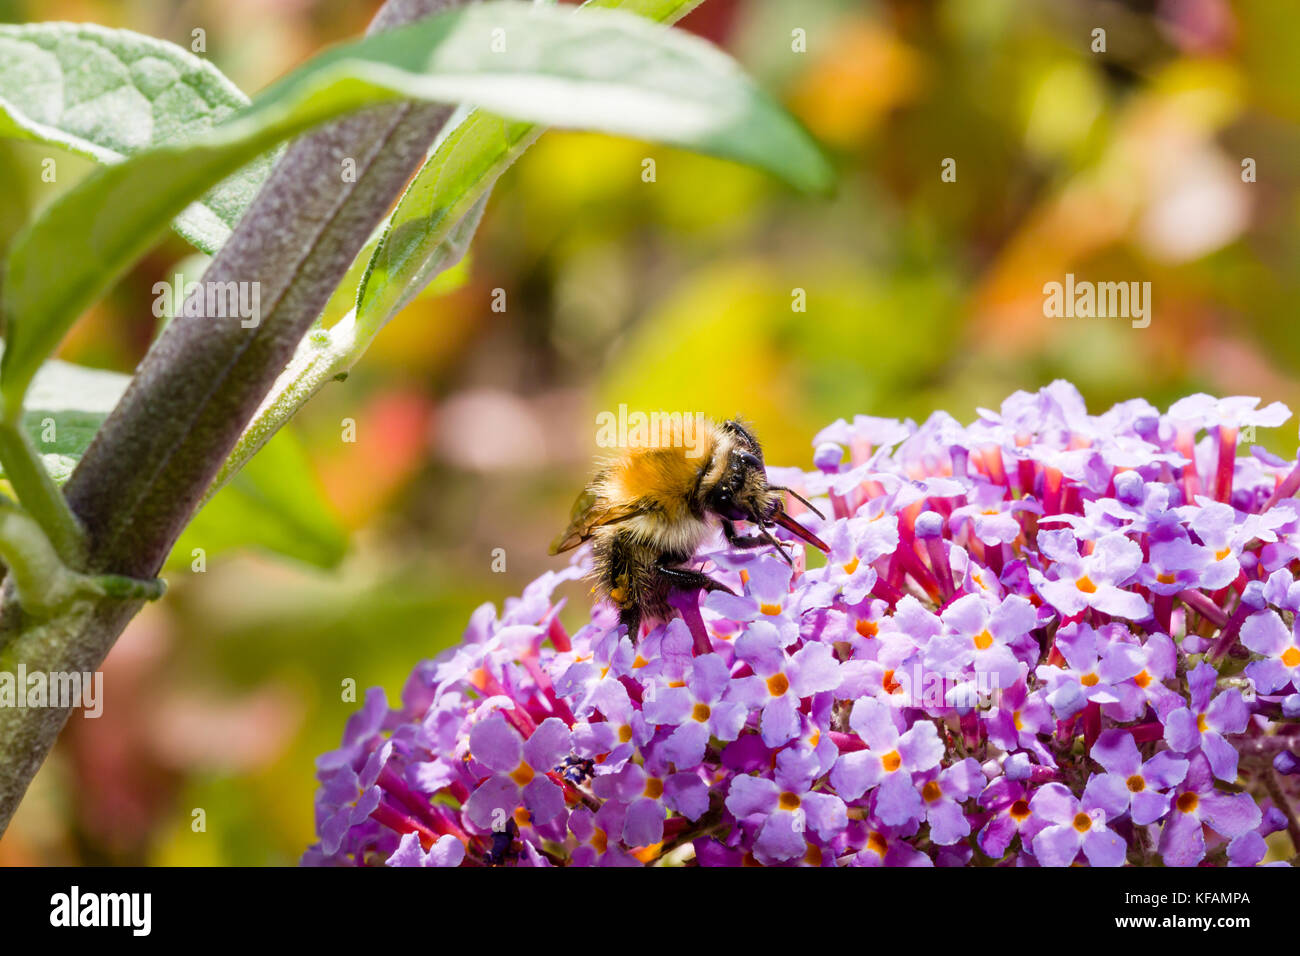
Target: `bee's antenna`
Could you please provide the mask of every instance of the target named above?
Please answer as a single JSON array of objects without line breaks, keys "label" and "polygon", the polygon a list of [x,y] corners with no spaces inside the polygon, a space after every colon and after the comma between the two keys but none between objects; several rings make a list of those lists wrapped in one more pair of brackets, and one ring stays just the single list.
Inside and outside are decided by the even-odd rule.
[{"label": "bee's antenna", "polygon": [[804,504],[820,518],[826,517],[814,505],[797,492],[790,488],[783,486],[769,486],[772,491],[783,491],[790,494]]}]

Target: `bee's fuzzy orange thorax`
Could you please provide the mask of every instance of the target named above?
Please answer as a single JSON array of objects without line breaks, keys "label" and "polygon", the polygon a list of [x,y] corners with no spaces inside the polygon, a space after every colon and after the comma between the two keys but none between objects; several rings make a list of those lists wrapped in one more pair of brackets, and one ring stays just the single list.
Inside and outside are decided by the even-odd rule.
[{"label": "bee's fuzzy orange thorax", "polygon": [[665,507],[681,510],[679,514],[669,514],[670,519],[683,517],[699,481],[701,469],[707,464],[712,453],[713,440],[711,436],[703,442],[698,454],[690,455],[687,448],[681,446],[631,449],[607,474],[607,496],[615,500],[650,499]]}]

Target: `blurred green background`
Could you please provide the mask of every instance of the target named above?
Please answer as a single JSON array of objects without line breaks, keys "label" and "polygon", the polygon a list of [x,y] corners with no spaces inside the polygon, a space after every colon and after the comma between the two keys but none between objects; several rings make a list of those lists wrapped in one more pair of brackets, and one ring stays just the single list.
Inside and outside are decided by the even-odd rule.
[{"label": "blurred green background", "polygon": [[[826,202],[797,196],[761,174],[718,161],[602,136],[550,132],[498,184],[461,289],[417,300],[382,335],[345,383],[331,386],[299,416],[281,454],[305,458],[349,547],[338,566],[325,570],[238,546],[260,519],[251,505],[242,527],[196,526],[187,538],[210,548],[205,572],[191,571],[188,547],[168,571],[169,595],[133,622],[105,663],[105,716],[72,720],[0,846],[0,863],[292,864],[313,837],[314,757],[337,744],[353,704],[340,700],[343,681],[383,686],[394,700],[413,665],[457,640],[477,603],[502,601],[556,561],[545,554],[591,464],[597,411],[628,407],[743,415],[754,423],[773,464],[808,464],[812,434],[834,418],[860,413],[921,418],[939,407],[964,420],[1008,395],[1064,376],[1079,385],[1094,412],[1136,395],[1162,406],[1192,391],[1254,395],[1300,407],[1300,342],[1293,305],[1300,290],[1300,9],[1274,0],[1158,2],[710,0],[683,24],[725,47],[819,137],[842,173],[838,194]],[[0,21],[83,20],[145,32],[187,46],[194,27],[207,30],[207,55],[247,92],[254,92],[326,44],[361,32],[377,4],[336,0],[0,1]],[[190,250],[175,237],[159,247],[77,326],[60,355],[86,365],[130,372],[155,334],[151,285],[169,279]],[[1044,318],[1043,285],[1070,273],[1096,281],[1152,282],[1152,324],[1142,330],[1119,318]],[[58,186],[40,182],[41,148],[0,142],[0,244],[86,165],[65,155]],[[1291,423],[1258,442],[1287,455],[1297,446]],[[568,619],[582,620],[582,588],[572,589]],[[1106,30],[1106,53],[1092,52],[1094,28]],[[494,548],[505,549],[506,571],[492,572]],[[342,441],[344,419],[356,421],[356,442]],[[1256,182],[1242,182],[1243,160],[1253,160]],[[491,310],[495,289],[505,290],[506,311]],[[955,160],[955,182],[941,179],[945,159]],[[644,159],[655,159],[654,182],[643,181]]]}]

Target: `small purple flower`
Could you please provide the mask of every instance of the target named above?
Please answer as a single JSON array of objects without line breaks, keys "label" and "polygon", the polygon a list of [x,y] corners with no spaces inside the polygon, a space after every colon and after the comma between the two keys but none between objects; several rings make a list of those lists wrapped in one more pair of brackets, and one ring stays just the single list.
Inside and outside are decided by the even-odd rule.
[{"label": "small purple flower", "polygon": [[442,836],[426,851],[416,833],[407,833],[402,837],[397,850],[386,860],[386,865],[405,867],[458,867],[465,857],[464,845],[456,837],[449,835]]},{"label": "small purple flower", "polygon": [[1022,526],[1016,515],[1022,512],[1041,514],[1042,506],[1031,499],[1005,500],[1007,488],[987,482],[979,482],[967,497],[970,503],[953,510],[950,521],[954,529],[960,528],[963,523],[969,522],[975,537],[986,546],[994,546],[1014,542],[1022,531]]},{"label": "small purple flower", "polygon": [[855,801],[869,790],[876,788],[876,814],[888,826],[904,826],[924,817],[923,799],[914,784],[912,774],[931,770],[939,764],[945,750],[934,725],[928,721],[919,721],[901,734],[896,721],[899,711],[878,700],[864,697],[855,702],[850,717],[850,725],[870,749],[842,753],[831,773],[831,783],[845,800]]},{"label": "small purple flower", "polygon": [[978,795],[987,782],[975,758],[967,758],[941,770],[936,769],[928,772],[919,780],[926,821],[930,824],[930,840],[940,846],[950,845],[969,835],[971,827],[962,807],[962,803]]},{"label": "small purple flower", "polygon": [[1134,823],[1145,826],[1158,821],[1168,812],[1172,798],[1165,792],[1185,779],[1189,763],[1166,752],[1158,753],[1144,763],[1131,734],[1123,730],[1113,729],[1102,732],[1094,744],[1090,755],[1108,771],[1090,778],[1084,792],[1085,799],[1105,810],[1110,819],[1129,812]]},{"label": "small purple flower", "polygon": [[1035,818],[1025,786],[1004,775],[991,781],[979,795],[978,803],[993,814],[980,832],[978,838],[980,847],[986,855],[994,859],[1003,857],[1017,835],[1021,836],[1022,844],[1028,847],[1034,836],[1047,824]]},{"label": "small purple flower", "polygon": [[899,546],[898,520],[896,516],[883,511],[880,505],[873,502],[863,508],[857,515],[835,525],[827,540],[831,550],[824,568],[809,572],[808,580],[828,584],[849,604],[858,604],[868,596],[876,583],[877,575],[871,563],[882,557],[892,554]]},{"label": "small purple flower", "polygon": [[1214,788],[1214,775],[1208,762],[1202,754],[1196,754],[1191,760],[1187,775],[1174,797],[1172,810],[1162,828],[1159,850],[1166,866],[1195,866],[1204,858],[1206,850],[1204,825],[1226,839],[1232,840],[1255,829],[1261,823],[1262,813],[1252,797],[1246,793],[1222,793]]},{"label": "small purple flower", "polygon": [[1253,681],[1258,692],[1264,694],[1275,694],[1293,687],[1300,691],[1300,646],[1294,629],[1288,629],[1276,611],[1268,610],[1251,616],[1242,624],[1241,641],[1250,650],[1264,658],[1247,665],[1246,674]]},{"label": "small purple flower", "polygon": [[994,687],[1010,687],[1019,677],[1021,665],[1010,646],[1037,625],[1036,613],[1030,602],[1019,596],[1009,596],[993,607],[980,595],[967,595],[956,600],[945,609],[941,616],[945,629],[943,636],[930,642],[925,666],[935,671],[972,669],[992,675],[995,680]]},{"label": "small purple flower", "polygon": [[1290,417],[1290,412],[1282,402],[1274,402],[1262,409],[1257,408],[1261,398],[1249,396],[1234,396],[1219,398],[1203,393],[1197,393],[1174,402],[1169,408],[1168,417],[1171,421],[1199,430],[1222,426],[1237,428],[1251,425],[1263,428],[1278,427]]},{"label": "small purple flower", "polygon": [[1034,856],[1042,866],[1060,867],[1072,865],[1081,848],[1090,865],[1097,867],[1122,866],[1126,857],[1126,845],[1123,839],[1106,825],[1106,811],[1090,802],[1086,795],[1082,803],[1062,784],[1053,782],[1044,785],[1037,790],[1030,802],[1031,811],[1048,824],[1032,839]]},{"label": "small purple flower", "polygon": [[1041,692],[1030,693],[1022,676],[1001,693],[997,710],[985,717],[985,728],[990,740],[997,746],[1009,752],[1023,748],[1038,749],[1038,735],[1053,730],[1054,723],[1049,706]]},{"label": "small purple flower", "polygon": [[618,773],[596,777],[592,789],[598,797],[624,805],[623,825],[619,834],[623,842],[629,847],[649,846],[662,841],[667,810],[675,810],[693,821],[708,809],[708,788],[697,776],[686,773],[666,773],[662,761],[654,760],[650,764],[651,769],[635,763],[627,763]]},{"label": "small purple flower", "polygon": [[377,781],[393,750],[392,741],[386,741],[368,756],[360,771],[354,771],[346,763],[322,775],[322,788],[317,804],[322,851],[328,856],[339,852],[349,829],[364,823],[379,805],[382,793]]},{"label": "small purple flower", "polygon": [[1086,624],[1072,624],[1061,628],[1056,634],[1056,646],[1066,660],[1067,668],[1041,664],[1036,671],[1037,677],[1047,683],[1047,699],[1059,719],[1068,719],[1090,702],[1113,705],[1122,699],[1116,685],[1141,673],[1144,658],[1138,645],[1106,639],[1107,631],[1099,631]]},{"label": "small purple flower", "polygon": [[1140,545],[1120,533],[1109,534],[1096,541],[1092,554],[1080,556],[1074,534],[1071,530],[1039,531],[1038,542],[1040,550],[1054,562],[1051,579],[1032,569],[1031,578],[1038,593],[1064,616],[1069,617],[1091,607],[1105,613],[1135,621],[1145,620],[1150,614],[1150,608],[1141,596],[1122,587],[1134,578],[1144,560]]},{"label": "small purple flower", "polygon": [[1182,707],[1168,713],[1165,719],[1165,739],[1173,751],[1188,755],[1199,750],[1205,754],[1215,775],[1221,779],[1231,781],[1237,777],[1238,753],[1223,735],[1244,732],[1250,717],[1240,691],[1234,688],[1226,690],[1211,700],[1218,673],[1210,664],[1202,662],[1187,675],[1192,707]]},{"label": "small purple flower", "polygon": [[841,682],[840,666],[831,647],[819,642],[809,642],[792,655],[784,650],[794,635],[783,635],[776,625],[766,621],[755,621],[735,643],[736,655],[752,667],[755,676],[732,681],[732,699],[762,709],[760,726],[764,742],[770,747],[776,747],[794,738],[799,732],[798,708],[802,699],[819,692],[835,690]]},{"label": "small purple flower", "polygon": [[725,742],[735,740],[747,721],[748,711],[745,706],[733,700],[723,700],[733,682],[727,667],[717,653],[695,657],[685,686],[650,686],[655,689],[652,697],[643,698],[643,713],[647,721],[656,725],[674,727],[664,746],[663,756],[683,768],[700,764],[709,738],[714,737]]},{"label": "small purple flower", "polygon": [[[1105,705],[1105,712],[1118,722],[1126,722],[1138,719],[1149,705],[1161,716],[1183,704],[1183,699],[1162,682],[1175,678],[1178,658],[1177,648],[1171,638],[1161,632],[1150,633],[1142,645],[1130,645],[1136,649],[1118,652],[1116,664],[1123,663],[1123,669],[1130,669],[1135,663],[1142,665],[1137,672],[1110,685],[1119,702]],[[1112,629],[1111,633],[1116,641],[1122,641],[1123,630]]]},{"label": "small purple flower", "polygon": [[1252,539],[1270,542],[1278,539],[1273,530],[1286,520],[1283,512],[1275,511],[1259,515],[1243,515],[1230,505],[1202,497],[1197,497],[1198,507],[1181,509],[1184,513],[1195,510],[1189,522],[1189,527],[1203,543],[1211,557],[1211,563],[1203,574],[1201,586],[1210,592],[1230,585],[1241,572],[1240,556]]},{"label": "small purple flower", "polygon": [[727,809],[739,820],[762,818],[754,847],[756,859],[764,863],[783,862],[803,857],[809,848],[806,832],[809,828],[823,840],[829,840],[847,824],[847,810],[841,797],[813,790],[806,760],[796,751],[787,748],[778,756],[774,779],[744,774],[733,777],[725,803]]},{"label": "small purple flower", "polygon": [[522,803],[535,823],[548,823],[564,811],[565,802],[562,788],[544,774],[559,764],[571,751],[570,729],[559,718],[549,718],[541,723],[526,742],[499,712],[476,723],[470,733],[469,744],[474,761],[493,771],[470,796],[465,808],[466,815],[475,825],[485,829],[499,828]]},{"label": "small purple flower", "polygon": [[1160,528],[1151,537],[1148,560],[1140,566],[1137,581],[1154,593],[1167,596],[1176,594],[1185,589],[1206,586],[1206,571],[1213,562],[1213,555],[1208,549],[1192,542],[1187,532],[1179,524]]},{"label": "small purple flower", "polygon": [[798,596],[792,595],[790,586],[792,573],[791,568],[778,558],[765,554],[745,566],[748,576],[744,595],[735,595],[722,591],[711,591],[703,602],[706,608],[725,618],[743,623],[761,620],[765,618],[774,619],[795,613]]}]

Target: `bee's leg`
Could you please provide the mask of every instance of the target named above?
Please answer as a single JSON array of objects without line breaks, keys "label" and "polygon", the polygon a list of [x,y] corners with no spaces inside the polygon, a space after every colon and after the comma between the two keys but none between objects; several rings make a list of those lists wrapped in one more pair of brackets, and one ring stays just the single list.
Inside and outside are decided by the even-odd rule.
[{"label": "bee's leg", "polygon": [[619,615],[620,623],[627,628],[627,635],[634,644],[638,641],[642,614],[638,605],[630,605],[621,609]]},{"label": "bee's leg", "polygon": [[735,547],[743,549],[749,549],[761,546],[766,543],[764,537],[757,535],[740,535],[737,531],[735,525],[731,520],[723,519],[721,523],[724,535],[729,543]]},{"label": "bee's leg", "polygon": [[657,569],[662,578],[677,590],[687,590],[722,591],[735,596],[735,592],[729,587],[701,572],[692,569],[672,566],[660,563]]},{"label": "bee's leg", "polygon": [[783,546],[764,528],[760,528],[760,534],[752,535],[738,535],[734,523],[729,520],[723,519],[722,524],[724,535],[733,546],[744,549],[759,547],[765,544],[771,544],[787,563],[793,566],[793,562]]}]

